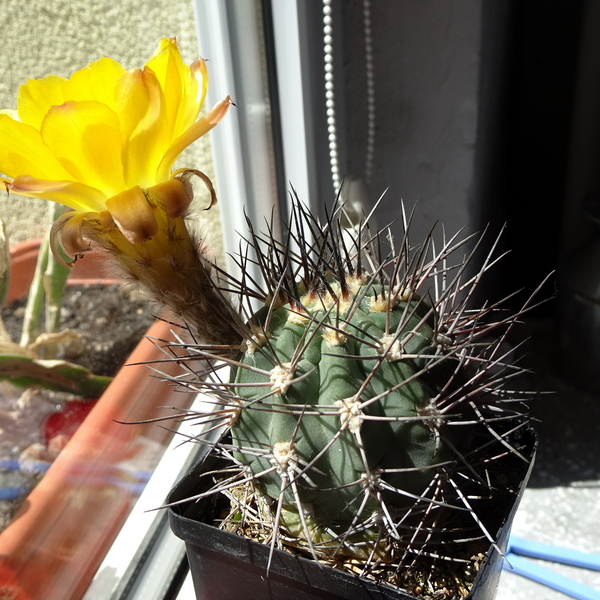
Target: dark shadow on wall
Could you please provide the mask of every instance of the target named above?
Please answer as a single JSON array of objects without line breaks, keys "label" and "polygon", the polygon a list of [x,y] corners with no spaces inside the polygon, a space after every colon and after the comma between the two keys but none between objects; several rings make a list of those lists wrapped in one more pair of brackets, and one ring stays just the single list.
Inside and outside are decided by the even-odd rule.
[{"label": "dark shadow on wall", "polygon": [[[491,231],[497,232],[506,224],[501,249],[511,251],[486,287],[487,298],[500,298],[517,289],[533,290],[549,273],[557,268],[562,214],[565,195],[570,134],[582,23],[583,1],[548,3],[541,0],[516,0],[511,2],[484,2],[482,18],[482,52],[479,109],[476,192],[473,199],[473,210],[481,229],[489,222]],[[547,303],[542,312],[549,315],[552,310],[552,303]]]}]

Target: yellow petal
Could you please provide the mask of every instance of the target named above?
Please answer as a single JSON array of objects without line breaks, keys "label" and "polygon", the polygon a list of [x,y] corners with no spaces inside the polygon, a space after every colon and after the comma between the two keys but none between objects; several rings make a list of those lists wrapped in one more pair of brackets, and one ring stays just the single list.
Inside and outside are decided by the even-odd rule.
[{"label": "yellow petal", "polygon": [[177,45],[176,37],[171,37],[169,38],[161,38],[155,51],[153,56],[159,55],[160,53],[173,47],[178,48],[178,43]]},{"label": "yellow petal", "polygon": [[75,100],[73,101],[96,100],[114,109],[115,99],[115,87],[120,78],[125,74],[125,70],[119,63],[112,59],[108,58],[102,58],[74,73],[67,82],[63,85],[64,97],[64,101]]},{"label": "yellow petal", "polygon": [[11,191],[29,197],[33,197],[56,202],[67,206],[78,212],[100,211],[105,209],[106,195],[101,191],[77,182],[38,179],[27,176],[18,176],[6,186]]},{"label": "yellow petal", "polygon": [[106,203],[106,207],[112,217],[120,230],[128,241],[132,243],[141,243],[153,237],[158,232],[158,224],[154,213],[155,207],[150,205],[144,193],[137,185],[136,187],[122,192],[108,199]]},{"label": "yellow petal", "polygon": [[194,78],[200,85],[201,92],[200,96],[197,100],[201,107],[203,104],[206,97],[208,86],[208,71],[206,65],[206,61],[203,59],[199,59],[190,65],[190,71]]},{"label": "yellow petal", "polygon": [[69,174],[60,164],[49,149],[43,142],[40,133],[32,126],[15,120],[7,114],[0,114],[0,170],[9,177],[14,177],[24,174],[43,179],[58,179],[62,180],[70,178]]},{"label": "yellow petal", "polygon": [[203,117],[197,121],[172,143],[162,160],[158,168],[156,180],[163,181],[169,178],[169,175],[175,161],[184,149],[196,140],[207,133],[223,119],[228,110],[231,103],[230,97],[228,95],[225,99],[218,103]]},{"label": "yellow petal", "polygon": [[[146,63],[146,68],[151,69],[156,75],[158,81],[163,92],[169,131],[174,133],[185,84],[186,70],[189,72],[189,68],[183,63],[175,39],[163,39],[160,43],[157,51],[153,57]],[[174,138],[177,134],[171,133]]]},{"label": "yellow petal", "polygon": [[188,67],[183,62],[175,39],[162,39],[157,51],[153,57],[147,62],[146,67],[152,69],[156,74],[165,96],[169,128],[173,139],[177,138],[187,130],[197,118],[204,100],[208,83],[207,71],[205,61],[201,59],[193,63]]},{"label": "yellow petal", "polygon": [[188,129],[197,118],[205,98],[208,84],[206,61],[200,59],[188,66],[184,64],[175,39],[162,39],[157,51],[153,57],[146,63],[146,67],[151,69],[155,72],[165,96],[169,128],[173,139],[177,138]]},{"label": "yellow petal", "polygon": [[125,188],[121,158],[121,137],[119,123],[116,113],[107,106],[95,101],[71,102],[52,107],[44,119],[41,129],[42,139],[63,166],[70,173],[71,178],[102,191],[109,197]]},{"label": "yellow petal", "polygon": [[197,119],[204,101],[206,95],[208,84],[208,78],[206,66],[206,61],[199,59],[186,68],[183,82],[184,86],[183,92],[174,129],[174,138],[178,137],[186,131]]},{"label": "yellow petal", "polygon": [[61,104],[65,101],[63,87],[66,82],[64,78],[52,75],[36,80],[28,80],[26,84],[21,85],[18,94],[18,112],[20,120],[24,123],[31,125],[39,130],[42,122],[46,114],[52,106]]},{"label": "yellow petal", "polygon": [[161,89],[155,74],[149,69],[131,69],[118,82],[115,90],[117,98],[116,105],[123,141],[123,150],[122,159],[125,183],[128,188],[137,185],[147,187],[153,184],[157,167],[171,140],[165,125],[165,108]]}]

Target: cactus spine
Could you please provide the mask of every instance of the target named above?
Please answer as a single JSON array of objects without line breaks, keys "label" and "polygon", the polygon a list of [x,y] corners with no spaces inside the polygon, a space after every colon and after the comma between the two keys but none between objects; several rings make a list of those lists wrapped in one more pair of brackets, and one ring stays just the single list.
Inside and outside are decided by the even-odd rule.
[{"label": "cactus spine", "polygon": [[[340,227],[339,211],[321,225],[302,204],[296,203],[285,244],[249,229],[253,259],[246,252],[240,260],[243,269],[252,259],[260,266],[265,281],[264,290],[230,278],[228,286],[239,305],[232,319],[247,322],[238,344],[200,343],[186,346],[191,356],[205,360],[205,368],[176,379],[179,385],[207,391],[216,399],[214,410],[200,418],[215,427],[226,426],[212,450],[234,463],[208,493],[225,492],[234,501],[230,526],[249,520],[254,509],[260,522],[270,521],[270,532],[263,537],[274,546],[292,545],[325,562],[360,561],[364,572],[386,561],[398,568],[417,556],[457,557],[460,544],[493,541],[489,523],[480,514],[481,499],[497,494],[495,472],[506,458],[524,465],[518,433],[527,421],[504,387],[520,370],[505,359],[502,342],[517,316],[508,316],[495,305],[473,311],[469,303],[482,276],[495,262],[490,253],[479,272],[470,272],[471,255],[453,263],[452,257],[463,252],[468,240],[444,239],[438,248],[431,237],[413,248],[406,234],[397,249],[388,235],[389,250],[383,253],[384,235],[371,234],[366,223],[349,234]],[[256,497],[259,509],[245,508],[239,497]],[[264,305],[254,314],[250,301],[259,298]],[[230,376],[219,375],[221,367],[230,367]]]}]

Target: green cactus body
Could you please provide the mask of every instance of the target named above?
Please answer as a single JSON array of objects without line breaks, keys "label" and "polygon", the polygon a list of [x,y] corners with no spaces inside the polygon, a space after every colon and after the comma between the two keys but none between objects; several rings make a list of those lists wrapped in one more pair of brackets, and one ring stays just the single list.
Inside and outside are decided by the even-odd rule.
[{"label": "green cactus body", "polygon": [[[393,505],[409,505],[425,490],[447,449],[437,433],[431,405],[436,393],[424,364],[436,358],[430,306],[416,295],[391,291],[386,287],[364,281],[346,285],[345,295],[338,290],[304,297],[300,303],[283,305],[275,310],[264,308],[253,317],[254,342],[248,341],[233,378],[242,405],[231,428],[237,460],[248,466],[257,478],[255,485],[275,508],[280,498],[288,531],[299,509],[310,526],[338,533],[348,529],[349,524],[376,522],[381,506],[373,480],[388,468],[395,471],[382,476],[388,485],[403,491],[394,495]],[[370,537],[379,528],[371,526]],[[316,532],[313,539],[322,539]]]},{"label": "green cactus body", "polygon": [[[416,246],[408,238],[409,216],[403,219],[404,236],[397,242],[386,229],[372,234],[368,221],[349,231],[341,227],[342,207],[321,221],[299,202],[292,203],[289,227],[282,240],[270,229],[258,234],[249,222],[248,246],[237,258],[242,278],[226,276],[213,283],[216,296],[233,298],[228,311],[219,313],[230,331],[226,338],[213,335],[216,315],[209,313],[194,317],[193,323],[208,323],[195,342],[167,345],[188,374],[174,378],[176,385],[205,393],[209,408],[183,418],[195,418],[206,427],[196,438],[209,444],[220,468],[203,474],[212,481],[203,496],[224,494],[230,514],[217,516],[220,527],[276,547],[285,548],[355,573],[357,568],[375,579],[405,584],[402,572],[422,559],[469,565],[471,557],[487,551],[503,515],[493,505],[514,500],[514,484],[527,467],[527,417],[520,404],[526,397],[505,387],[522,369],[507,358],[506,338],[516,321],[533,305],[531,296],[516,314],[503,310],[502,300],[474,307],[479,282],[496,261],[493,247],[476,267],[478,240],[432,235]],[[261,275],[256,279],[247,266],[258,266]],[[189,357],[178,358],[187,346]]]}]

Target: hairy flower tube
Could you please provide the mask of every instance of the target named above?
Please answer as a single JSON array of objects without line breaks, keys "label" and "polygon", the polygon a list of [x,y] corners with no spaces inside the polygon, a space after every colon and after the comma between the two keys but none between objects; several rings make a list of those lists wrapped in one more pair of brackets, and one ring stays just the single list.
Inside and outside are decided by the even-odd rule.
[{"label": "hairy flower tube", "polygon": [[[126,70],[111,58],[102,58],[77,71],[68,79],[52,75],[36,80],[29,80],[19,89],[17,109],[0,111],[0,173],[7,190],[23,195],[54,201],[70,208],[54,225],[51,237],[55,251],[57,240],[69,257],[78,258],[93,246],[103,247],[131,276],[155,292],[167,290],[182,297],[177,303],[183,307],[191,301],[189,288],[208,287],[210,264],[201,264],[182,218],[193,198],[186,176],[191,172],[201,175],[215,199],[209,179],[194,170],[172,172],[175,161],[186,147],[211,130],[226,114],[231,102],[228,96],[199,119],[209,82],[205,61],[200,59],[187,66],[183,62],[175,39],[162,39],[155,53],[143,67]],[[190,271],[201,279],[189,284]],[[172,299],[164,298],[165,303],[172,304]]]}]

